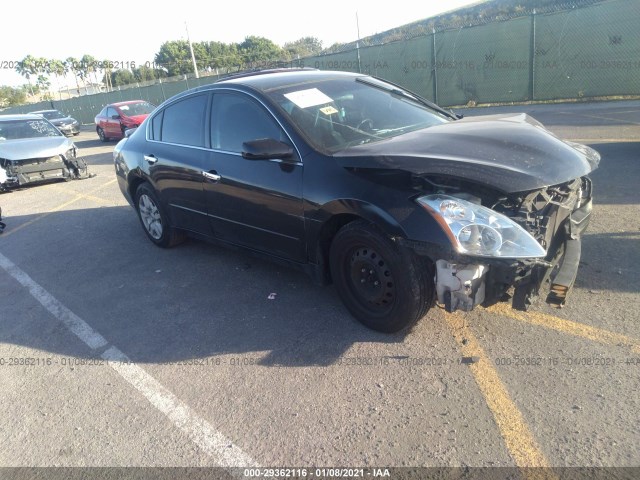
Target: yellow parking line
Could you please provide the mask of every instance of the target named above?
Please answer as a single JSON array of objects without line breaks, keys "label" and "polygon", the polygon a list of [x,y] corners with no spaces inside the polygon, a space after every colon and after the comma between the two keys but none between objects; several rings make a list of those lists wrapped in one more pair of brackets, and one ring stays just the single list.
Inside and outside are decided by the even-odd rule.
[{"label": "yellow parking line", "polygon": [[[77,193],[65,188],[57,187],[59,186],[54,186],[55,189],[62,192],[70,194],[75,194],[79,195],[84,199],[90,200],[101,205],[111,205],[114,203],[106,199],[89,194],[85,193]],[[113,182],[108,182],[111,183]]]},{"label": "yellow parking line", "polygon": [[33,224],[66,207],[82,199],[82,195],[78,195],[73,199],[68,201],[50,210],[50,211],[40,215],[14,228],[7,230],[3,233],[3,237],[9,236],[19,231],[24,228]]},{"label": "yellow parking line", "polygon": [[2,236],[5,238],[47,217],[53,213],[57,212],[74,203],[82,199],[90,199],[94,198],[98,199],[100,197],[94,197],[90,194],[96,192],[102,188],[111,184],[115,183],[118,179],[113,179],[92,190],[87,194],[83,194],[77,193],[74,198],[53,208],[49,211],[38,216],[14,228],[9,229],[4,232]]},{"label": "yellow parking line", "polygon": [[531,324],[541,326],[561,332],[605,344],[610,345],[624,345],[630,347],[634,353],[640,353],[640,340],[635,338],[576,322],[559,318],[554,316],[538,312],[524,312],[513,310],[510,305],[504,303],[500,303],[485,309],[489,312]]},{"label": "yellow parking line", "polygon": [[[520,412],[507,391],[491,361],[486,354],[473,333],[460,315],[445,313],[446,320],[464,357],[477,357],[477,361],[469,364],[470,370],[494,418],[514,462],[519,467],[524,478],[531,479],[544,479],[558,478],[548,469],[549,463],[543,453]],[[548,467],[543,469],[534,469],[530,467]]]}]

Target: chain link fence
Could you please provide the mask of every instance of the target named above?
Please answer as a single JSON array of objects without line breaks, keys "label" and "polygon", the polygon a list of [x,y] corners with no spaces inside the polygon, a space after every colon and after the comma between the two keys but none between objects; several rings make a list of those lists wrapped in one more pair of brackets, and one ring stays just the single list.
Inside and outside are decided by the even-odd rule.
[{"label": "chain link fence", "polygon": [[[398,84],[444,106],[451,106],[589,98],[632,96],[640,96],[640,0],[610,0],[580,6],[568,4],[556,5],[543,11],[520,12],[503,18],[485,19],[465,25],[432,25],[429,33],[417,34],[386,43],[362,45],[358,42],[346,46],[342,51],[286,62],[274,62],[257,65],[247,65],[243,68],[292,66],[366,73],[377,76]],[[56,108],[88,124],[105,104],[125,100],[142,99],[157,105],[181,91],[218,80],[222,76],[210,75],[199,79],[187,77],[163,79],[152,85],[134,85],[111,92],[12,108],[2,113],[20,113],[48,108]]]}]

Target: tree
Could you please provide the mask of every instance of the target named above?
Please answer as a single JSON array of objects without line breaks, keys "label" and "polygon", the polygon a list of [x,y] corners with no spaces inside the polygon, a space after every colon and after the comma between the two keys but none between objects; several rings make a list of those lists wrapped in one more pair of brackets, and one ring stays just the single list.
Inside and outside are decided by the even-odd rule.
[{"label": "tree", "polygon": [[118,69],[112,73],[111,82],[114,87],[119,86],[125,85],[136,82],[136,79],[134,75],[130,70],[126,69]]},{"label": "tree", "polygon": [[189,49],[188,42],[184,40],[179,40],[175,41],[168,41],[163,43],[159,51],[155,56],[154,60],[156,64],[166,70],[169,76],[175,76],[189,73],[193,73],[193,68]]},{"label": "tree", "polygon": [[141,65],[140,67],[136,68],[132,71],[136,81],[141,82],[155,81],[158,78],[166,77],[166,73],[162,70],[157,69],[153,69],[145,65]]},{"label": "tree", "polygon": [[86,84],[87,77],[91,83],[91,75],[94,79],[94,84],[98,84],[97,73],[99,69],[97,60],[91,55],[86,54],[80,59],[80,63],[81,71],[82,75],[81,76]]},{"label": "tree", "polygon": [[48,61],[48,70],[49,74],[53,74],[56,78],[56,82],[60,97],[60,100],[62,100],[62,96],[60,90],[60,77],[64,77],[68,71],[64,62],[60,60],[54,59]]},{"label": "tree", "polygon": [[111,75],[113,68],[113,62],[108,59],[105,59],[101,62],[103,66],[103,73],[102,80],[106,87],[107,92],[112,91],[113,87],[111,80],[112,76]]},{"label": "tree", "polygon": [[51,96],[48,90],[51,84],[49,80],[46,75],[40,74],[37,78],[36,85],[44,100],[51,100]]},{"label": "tree", "polygon": [[283,49],[270,40],[263,37],[252,36],[248,36],[239,46],[240,53],[242,60],[245,65],[253,65],[258,64],[258,66],[267,62],[271,62],[281,60],[283,55]]},{"label": "tree", "polygon": [[75,81],[78,95],[80,95],[80,88],[78,79],[80,74],[79,62],[76,58],[72,57],[68,57],[65,61],[65,66],[66,64],[67,71],[71,72],[74,76]]},{"label": "tree", "polygon": [[8,86],[0,86],[0,108],[5,108],[13,106],[17,106],[26,103],[26,88],[16,88]]},{"label": "tree", "polygon": [[322,41],[315,37],[304,37],[292,42],[285,43],[284,48],[290,59],[298,59],[319,54],[322,50]]},{"label": "tree", "polygon": [[37,75],[38,72],[37,59],[31,55],[27,55],[17,64],[16,69],[17,73],[18,73],[27,79],[32,97],[34,94],[33,86],[31,82],[31,77]]}]

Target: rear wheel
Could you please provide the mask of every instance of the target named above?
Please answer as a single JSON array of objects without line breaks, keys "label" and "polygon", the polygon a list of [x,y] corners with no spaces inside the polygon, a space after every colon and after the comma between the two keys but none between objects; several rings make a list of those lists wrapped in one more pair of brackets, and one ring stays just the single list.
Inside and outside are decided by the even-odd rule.
[{"label": "rear wheel", "polygon": [[148,184],[144,183],[138,187],[136,194],[136,208],[140,220],[145,232],[150,240],[155,244],[161,247],[171,247],[180,243],[184,240],[185,236],[183,232],[174,228],[170,223],[169,218],[166,214],[153,189]]},{"label": "rear wheel", "polygon": [[425,315],[431,304],[433,297],[433,277],[427,263],[408,250],[402,249],[374,226],[364,221],[356,221],[345,226],[338,232],[331,245],[330,264],[332,277],[342,301],[354,317],[371,329],[384,332],[397,332],[412,325]]}]

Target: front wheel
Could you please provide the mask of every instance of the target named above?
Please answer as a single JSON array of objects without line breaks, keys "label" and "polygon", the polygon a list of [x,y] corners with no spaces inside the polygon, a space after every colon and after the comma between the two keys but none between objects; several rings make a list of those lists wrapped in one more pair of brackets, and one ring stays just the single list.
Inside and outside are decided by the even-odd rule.
[{"label": "front wheel", "polygon": [[136,200],[135,204],[138,215],[145,232],[150,240],[155,244],[161,247],[166,248],[176,245],[184,240],[184,233],[171,226],[169,219],[165,212],[154,191],[148,184],[144,183],[138,187],[136,194]]},{"label": "front wheel", "polygon": [[98,128],[96,130],[101,142],[106,142],[110,139],[107,137],[106,136],[104,130],[100,127],[96,127]]},{"label": "front wheel", "polygon": [[401,248],[374,226],[364,221],[357,221],[346,225],[338,232],[331,245],[330,258],[330,265],[332,277],[342,301],[354,317],[366,326],[375,330],[389,333],[399,331],[408,327],[424,316],[432,303],[433,295],[433,275],[428,263],[411,252]]}]

